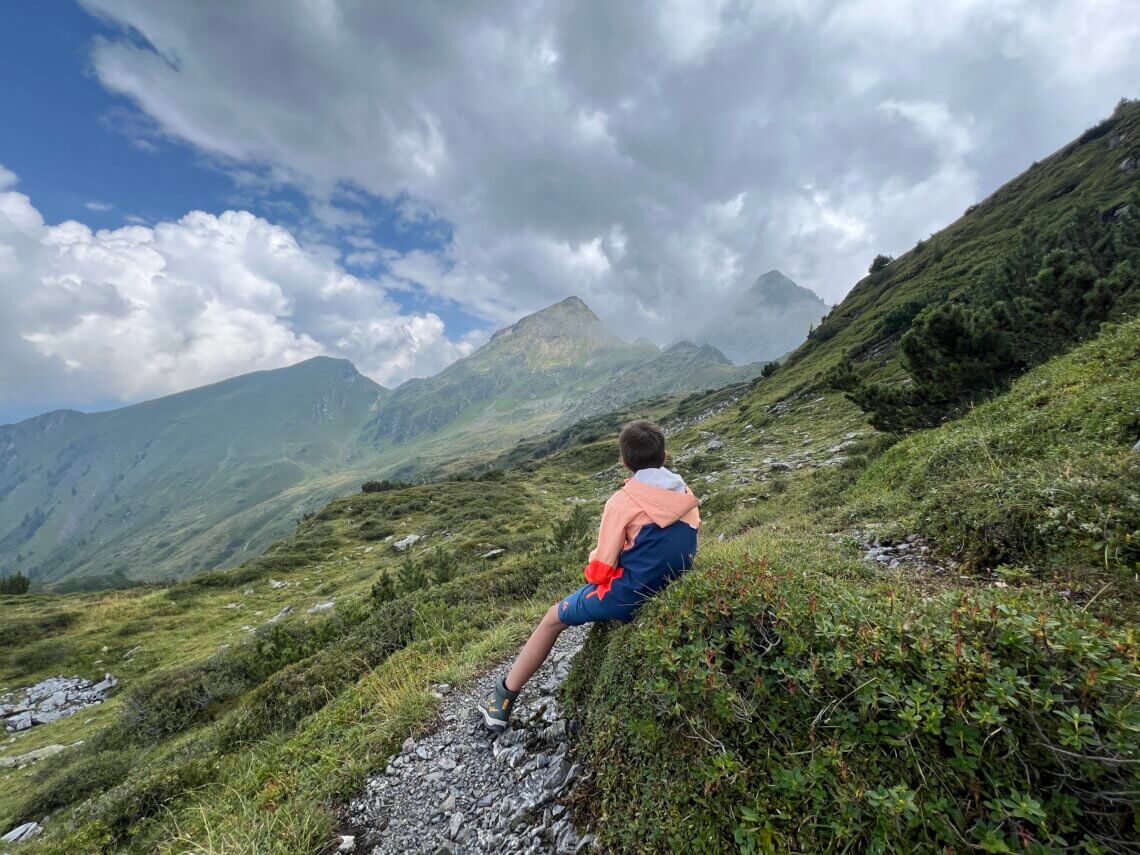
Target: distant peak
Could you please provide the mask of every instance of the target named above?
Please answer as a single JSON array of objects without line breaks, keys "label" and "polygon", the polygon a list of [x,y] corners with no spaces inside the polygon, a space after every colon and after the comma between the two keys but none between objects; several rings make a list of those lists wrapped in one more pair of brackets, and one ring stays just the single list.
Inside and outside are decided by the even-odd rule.
[{"label": "distant peak", "polygon": [[807,301],[816,302],[821,305],[826,305],[822,299],[813,291],[797,284],[779,270],[772,269],[757,278],[749,290],[750,294],[760,297],[765,300],[779,304]]},{"label": "distant peak", "polygon": [[576,296],[571,296],[531,314],[525,316],[514,324],[493,334],[492,341],[511,334],[518,334],[533,331],[541,335],[569,333],[584,329],[604,329],[599,318],[582,299]]},{"label": "distant peak", "polygon": [[539,317],[547,315],[566,316],[577,316],[597,322],[598,318],[591,308],[578,296],[572,295],[527,317]]},{"label": "distant peak", "polygon": [[342,367],[347,367],[356,370],[355,366],[350,360],[343,358],[322,355],[313,357],[295,364],[291,367],[305,366]]},{"label": "distant peak", "polygon": [[710,344],[706,343],[699,345],[687,339],[681,339],[671,344],[663,351],[663,355],[684,353],[688,354],[699,355],[712,362],[724,364],[732,364],[722,351]]}]

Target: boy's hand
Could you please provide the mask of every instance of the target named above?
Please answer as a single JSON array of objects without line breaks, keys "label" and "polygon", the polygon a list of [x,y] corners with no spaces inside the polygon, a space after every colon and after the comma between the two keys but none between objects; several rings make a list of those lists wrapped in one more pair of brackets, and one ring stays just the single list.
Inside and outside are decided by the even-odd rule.
[{"label": "boy's hand", "polygon": [[596,559],[592,559],[587,565],[584,572],[586,581],[592,584],[598,585],[602,585],[612,580],[618,574],[618,568]]}]

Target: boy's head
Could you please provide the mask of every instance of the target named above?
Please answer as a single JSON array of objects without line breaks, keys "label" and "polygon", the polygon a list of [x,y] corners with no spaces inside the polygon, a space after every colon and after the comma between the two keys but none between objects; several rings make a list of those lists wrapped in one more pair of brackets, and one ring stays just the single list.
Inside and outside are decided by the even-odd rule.
[{"label": "boy's head", "polygon": [[656,425],[646,420],[635,420],[624,426],[619,437],[619,446],[623,464],[631,471],[636,472],[642,469],[664,467],[666,454],[665,449],[665,438],[662,430]]}]

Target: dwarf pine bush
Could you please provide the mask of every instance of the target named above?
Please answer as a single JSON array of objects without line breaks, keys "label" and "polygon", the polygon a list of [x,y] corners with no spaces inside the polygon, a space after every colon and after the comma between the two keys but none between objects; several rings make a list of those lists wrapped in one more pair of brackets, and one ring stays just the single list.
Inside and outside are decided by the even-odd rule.
[{"label": "dwarf pine bush", "polygon": [[596,630],[570,681],[569,694],[583,720],[583,748],[597,774],[594,813],[606,843],[617,851],[754,852],[810,851],[915,852],[985,851],[1000,852],[1122,851],[1123,842],[1136,839],[1140,717],[1136,708],[1138,647],[1134,630],[1116,630],[1063,603],[1034,594],[995,589],[928,597],[870,590],[860,584],[746,556],[705,565],[672,586],[631,625],[607,633]]}]

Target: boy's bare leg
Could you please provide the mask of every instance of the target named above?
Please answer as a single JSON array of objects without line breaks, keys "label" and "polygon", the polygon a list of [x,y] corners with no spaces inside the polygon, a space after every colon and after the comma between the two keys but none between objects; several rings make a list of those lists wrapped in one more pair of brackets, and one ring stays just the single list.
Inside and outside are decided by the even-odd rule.
[{"label": "boy's bare leg", "polygon": [[568,626],[558,618],[557,604],[548,610],[523,647],[505,680],[505,687],[512,692],[520,691],[546,659],[560,634]]}]

